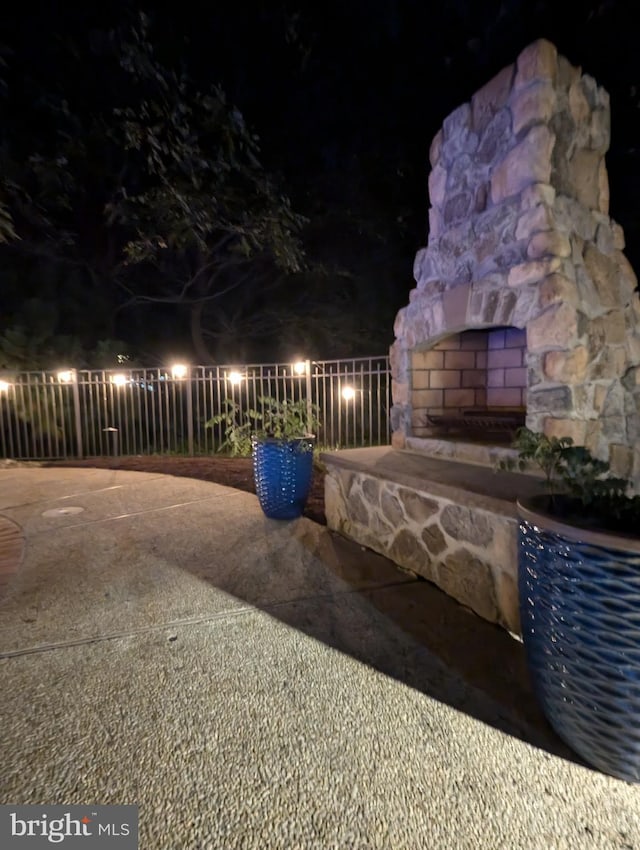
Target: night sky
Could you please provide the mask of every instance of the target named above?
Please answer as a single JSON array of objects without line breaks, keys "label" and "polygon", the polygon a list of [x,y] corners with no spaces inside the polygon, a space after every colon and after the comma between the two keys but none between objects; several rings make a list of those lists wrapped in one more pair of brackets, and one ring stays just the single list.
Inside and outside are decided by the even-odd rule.
[{"label": "night sky", "polygon": [[[20,92],[23,77],[52,80],[65,75],[66,55],[59,45],[66,40],[89,44],[97,31],[107,30],[134,16],[139,7],[148,12],[155,51],[168,65],[184,68],[203,86],[218,82],[259,137],[264,166],[278,175],[295,208],[310,219],[304,243],[313,257],[348,268],[350,276],[344,311],[360,313],[362,326],[339,354],[383,353],[392,340],[393,316],[408,299],[414,253],[427,239],[429,144],[445,118],[536,38],[546,37],[573,63],[591,75],[611,94],[612,144],[607,159],[611,188],[611,216],[625,228],[628,257],[638,270],[640,226],[636,200],[640,189],[640,146],[637,141],[640,94],[640,62],[631,3],[614,0],[580,2],[513,0],[502,2],[391,0],[344,0],[313,4],[242,1],[209,5],[209,9],[183,2],[158,11],[152,6],[118,2],[87,10],[81,4],[27,3],[4,12],[2,26],[11,108],[27,115],[37,100],[37,81]],[[154,311],[118,319],[114,332],[151,357],[167,331],[166,316]],[[77,77],[74,83],[75,108],[88,110],[99,96],[100,68],[88,72],[85,96]],[[251,344],[233,346],[227,338],[228,351],[217,351],[217,356],[246,354],[276,359],[286,352]],[[16,298],[2,320],[5,327],[19,320],[20,306]],[[332,277],[325,284],[326,300],[330,300],[336,284]],[[4,122],[5,145],[12,122]],[[316,356],[330,357],[333,352],[316,350]]]}]

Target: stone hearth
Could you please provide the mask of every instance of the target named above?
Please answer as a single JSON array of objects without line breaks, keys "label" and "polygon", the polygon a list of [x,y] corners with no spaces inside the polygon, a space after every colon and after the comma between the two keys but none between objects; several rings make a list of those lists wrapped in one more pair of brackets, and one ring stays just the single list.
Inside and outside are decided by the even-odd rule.
[{"label": "stone hearth", "polygon": [[399,565],[429,580],[482,617],[515,633],[520,632],[517,592],[517,533],[516,498],[539,492],[539,482],[530,476],[508,472],[490,473],[479,465],[441,459],[386,446],[322,454],[327,470],[325,481],[325,511],[329,527],[390,559]]}]

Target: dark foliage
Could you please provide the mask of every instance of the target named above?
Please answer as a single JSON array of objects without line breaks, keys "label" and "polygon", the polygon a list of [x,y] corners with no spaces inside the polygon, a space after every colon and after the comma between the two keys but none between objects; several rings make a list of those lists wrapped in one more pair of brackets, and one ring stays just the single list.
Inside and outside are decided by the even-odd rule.
[{"label": "dark foliage", "polygon": [[[1,13],[0,94],[2,98],[0,228],[4,292],[8,293],[0,326],[35,339],[33,315],[48,315],[52,328],[22,359],[53,350],[90,358],[97,339],[124,339],[115,350],[136,352],[144,362],[166,355],[169,338],[173,352],[195,357],[194,346],[216,359],[284,359],[302,351],[311,356],[347,356],[385,349],[392,340],[393,317],[412,287],[411,267],[415,250],[426,242],[428,147],[444,118],[536,38],[545,37],[611,92],[612,144],[607,160],[611,186],[611,215],[625,227],[628,256],[636,269],[640,263],[640,224],[636,202],[640,186],[640,149],[635,140],[640,100],[640,68],[628,6],[623,0],[494,0],[490,3],[450,0],[437,4],[391,0],[298,4],[282,0],[245,0],[213,7],[141,4],[148,16],[149,32],[131,42],[139,21],[138,3],[128,2],[81,6],[70,3],[33,3]],[[216,258],[222,208],[204,203],[221,173],[226,178],[215,186],[234,187],[237,205],[245,198],[252,236]],[[272,253],[265,212],[279,205],[289,225],[279,234],[294,252]],[[217,131],[230,129],[237,159],[230,172],[218,169],[230,152]],[[163,253],[168,231],[182,250]],[[202,176],[189,166],[203,155],[208,164]],[[307,251],[304,266],[295,255],[298,237]],[[211,118],[224,114],[226,119],[211,133]],[[186,206],[178,205],[188,187]]]}]

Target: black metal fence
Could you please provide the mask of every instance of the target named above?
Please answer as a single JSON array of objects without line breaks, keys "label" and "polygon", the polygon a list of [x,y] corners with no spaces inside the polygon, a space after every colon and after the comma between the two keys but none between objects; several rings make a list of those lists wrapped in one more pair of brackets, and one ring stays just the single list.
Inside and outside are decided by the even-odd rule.
[{"label": "black metal fence", "polygon": [[175,366],[165,369],[43,371],[0,375],[0,456],[8,459],[37,460],[114,455],[161,454],[203,455],[217,451],[224,439],[224,426],[210,421],[226,410],[227,399],[238,405],[240,412],[258,408],[260,397],[305,402],[317,412],[320,423],[317,436],[319,445],[330,448],[383,445],[389,444],[390,381],[388,356],[343,360],[305,361],[289,364],[254,364],[238,366]]}]

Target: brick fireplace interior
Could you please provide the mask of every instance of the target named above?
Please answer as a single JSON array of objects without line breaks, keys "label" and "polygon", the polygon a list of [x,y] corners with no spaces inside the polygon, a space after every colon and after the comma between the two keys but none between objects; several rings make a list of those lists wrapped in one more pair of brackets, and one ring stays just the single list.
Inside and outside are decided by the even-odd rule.
[{"label": "brick fireplace interior", "polygon": [[526,330],[510,327],[498,327],[486,330],[466,331],[446,337],[427,350],[414,349],[411,353],[412,418],[412,434],[417,437],[430,437],[444,435],[499,442],[510,441],[516,428],[525,423],[527,382],[526,355]]}]

